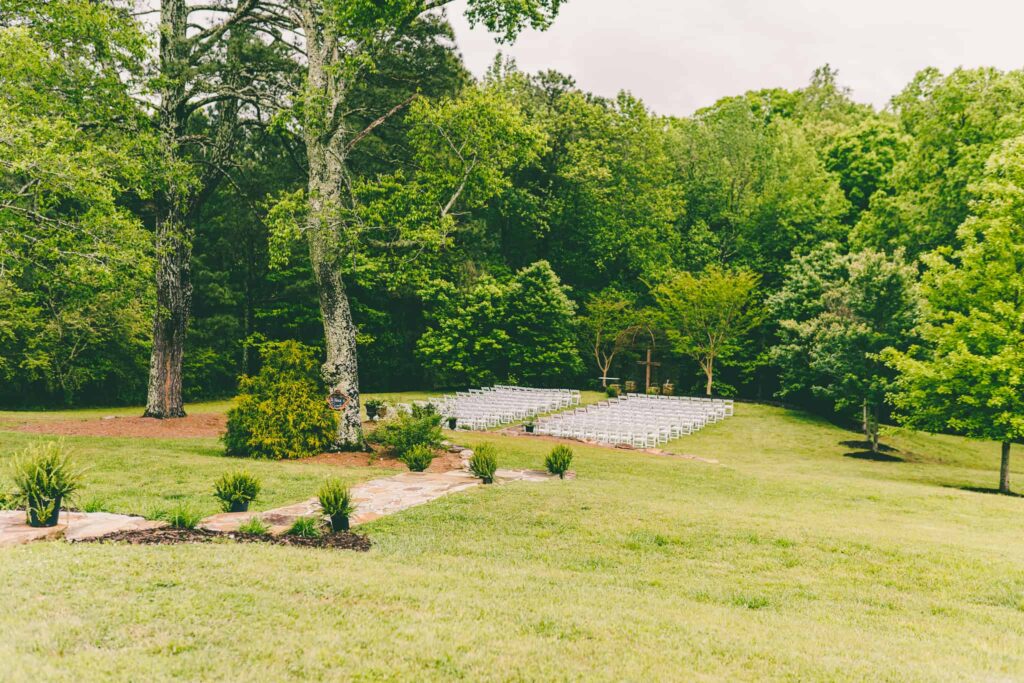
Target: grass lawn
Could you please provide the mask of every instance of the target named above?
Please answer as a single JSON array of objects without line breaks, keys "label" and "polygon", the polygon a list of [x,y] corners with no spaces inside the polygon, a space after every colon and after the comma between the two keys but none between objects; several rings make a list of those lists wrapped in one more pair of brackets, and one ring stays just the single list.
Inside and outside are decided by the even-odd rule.
[{"label": "grass lawn", "polygon": [[[2,677],[67,680],[250,680],[315,679],[620,680],[677,679],[916,680],[1013,679],[1024,677],[1024,500],[965,490],[993,487],[997,479],[997,445],[889,429],[884,441],[900,449],[899,460],[880,462],[858,458],[857,435],[801,413],[740,403],[735,417],[671,444],[669,450],[717,459],[720,464],[596,447],[576,447],[575,481],[481,487],[362,526],[376,544],[368,554],[253,545],[138,547],[42,543],[0,551]],[[93,466],[85,498],[95,495],[113,510],[137,510],[182,498],[212,507],[209,486],[220,469],[238,464],[219,455],[213,440],[148,441],[84,438],[69,440]],[[268,505],[304,498],[329,467],[294,463],[245,463],[264,477]],[[552,443],[538,439],[459,433],[460,443],[493,442],[501,448],[501,466],[540,466]],[[0,461],[29,436],[0,431]],[[364,470],[348,470],[350,478],[378,475]],[[1013,473],[1024,484],[1024,458]]]}]

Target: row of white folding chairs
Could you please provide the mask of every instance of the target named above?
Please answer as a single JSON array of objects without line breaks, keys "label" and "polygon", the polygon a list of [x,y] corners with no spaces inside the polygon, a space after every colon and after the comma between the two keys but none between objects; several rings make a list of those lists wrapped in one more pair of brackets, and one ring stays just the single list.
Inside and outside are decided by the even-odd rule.
[{"label": "row of white folding chairs", "polygon": [[716,422],[725,417],[722,413],[715,411],[709,411],[697,409],[686,409],[667,411],[656,410],[654,411],[634,408],[622,409],[608,409],[585,407],[569,413],[563,413],[560,417],[566,417],[582,415],[590,415],[602,419],[607,419],[612,416],[637,421],[651,420],[656,421],[697,419],[707,422]]},{"label": "row of white folding chairs", "polygon": [[703,404],[708,404],[721,407],[725,412],[727,417],[734,415],[734,401],[731,399],[721,399],[701,397],[677,396],[655,395],[651,395],[632,393],[628,393],[624,396],[630,399],[653,402],[662,401],[674,401]]}]

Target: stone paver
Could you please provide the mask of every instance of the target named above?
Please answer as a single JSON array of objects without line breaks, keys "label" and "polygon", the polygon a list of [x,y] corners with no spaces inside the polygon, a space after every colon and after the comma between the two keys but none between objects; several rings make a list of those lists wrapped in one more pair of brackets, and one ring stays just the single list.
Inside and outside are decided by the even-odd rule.
[{"label": "stone paver", "polygon": [[163,522],[150,521],[140,517],[99,512],[92,513],[62,512],[59,518],[59,524],[54,527],[31,527],[26,524],[24,511],[0,511],[0,546],[18,545],[37,540],[63,538],[74,541],[92,538],[119,531],[163,527]]},{"label": "stone paver", "polygon": [[[425,473],[407,472],[394,476],[369,481],[353,486],[351,490],[357,511],[349,520],[352,525],[360,524],[434,500],[443,496],[480,485],[480,480],[465,471],[454,470],[443,473]],[[201,527],[221,531],[234,531],[245,521],[257,514],[266,523],[271,526],[271,533],[280,533],[301,517],[322,515],[318,500],[314,498],[302,502],[260,513],[223,513],[203,520]],[[498,469],[495,478],[498,483],[516,481],[539,482],[558,478],[544,471],[536,470],[512,470]],[[567,473],[567,478],[574,478],[574,473]]]},{"label": "stone paver", "polygon": [[[351,488],[356,508],[350,523],[360,524],[480,485],[481,481],[462,469],[440,473],[420,473],[408,472],[359,484]],[[0,511],[0,546],[17,545],[36,540],[62,538],[73,541],[97,537],[119,531],[164,527],[164,522],[148,520],[141,517],[99,512],[94,513],[62,512],[57,527],[35,528],[26,525],[24,511]],[[203,528],[219,531],[233,531],[250,518],[258,516],[271,527],[271,533],[282,533],[299,517],[322,515],[318,500],[312,499],[264,512],[223,513],[206,518],[201,524]],[[532,482],[550,481],[558,478],[544,471],[499,469],[495,476],[496,483],[519,481]],[[569,472],[565,478],[575,478],[574,473]]]}]

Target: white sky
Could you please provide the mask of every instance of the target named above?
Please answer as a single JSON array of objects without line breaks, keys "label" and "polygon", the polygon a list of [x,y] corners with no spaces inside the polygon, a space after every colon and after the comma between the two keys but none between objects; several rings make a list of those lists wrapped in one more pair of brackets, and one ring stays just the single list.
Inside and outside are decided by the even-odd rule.
[{"label": "white sky", "polygon": [[498,50],[514,57],[522,70],[529,72],[552,68],[575,77],[580,88],[608,96],[627,89],[660,114],[686,115],[723,97],[765,87],[797,88],[806,84],[814,68],[827,62],[839,70],[841,83],[852,88],[855,99],[882,107],[924,66],[937,66],[945,72],[957,66],[992,66],[1009,70],[1024,67],[1024,1],[1006,0],[568,0],[549,32],[526,31],[513,46],[498,46],[484,28],[470,29],[463,15],[466,0],[457,0],[448,11],[467,65],[474,74],[481,75]]}]

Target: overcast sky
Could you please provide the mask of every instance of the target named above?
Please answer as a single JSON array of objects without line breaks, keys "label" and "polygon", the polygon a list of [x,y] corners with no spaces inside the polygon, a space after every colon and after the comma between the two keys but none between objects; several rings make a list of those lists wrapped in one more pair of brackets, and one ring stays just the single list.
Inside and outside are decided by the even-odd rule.
[{"label": "overcast sky", "polygon": [[827,62],[840,71],[840,81],[852,88],[855,99],[881,107],[906,84],[917,70],[930,65],[947,71],[958,66],[992,65],[1006,70],[1024,66],[1024,1],[1005,0],[568,0],[549,32],[526,31],[513,46],[497,46],[484,28],[470,29],[463,16],[464,0],[458,1],[449,11],[467,67],[480,76],[499,49],[514,57],[522,70],[531,72],[551,68],[573,75],[581,88],[609,97],[621,89],[631,90],[658,113],[685,115],[724,96],[767,87],[797,88],[805,84],[814,68]]}]

